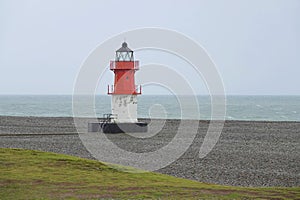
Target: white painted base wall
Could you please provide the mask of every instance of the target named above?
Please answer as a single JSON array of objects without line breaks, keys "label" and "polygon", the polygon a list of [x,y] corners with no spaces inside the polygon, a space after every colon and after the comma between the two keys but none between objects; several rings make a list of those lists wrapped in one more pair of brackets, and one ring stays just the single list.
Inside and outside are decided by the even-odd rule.
[{"label": "white painted base wall", "polygon": [[112,114],[116,116],[115,117],[112,121],[118,123],[122,123],[126,122],[133,123],[137,122],[137,95],[112,95]]}]

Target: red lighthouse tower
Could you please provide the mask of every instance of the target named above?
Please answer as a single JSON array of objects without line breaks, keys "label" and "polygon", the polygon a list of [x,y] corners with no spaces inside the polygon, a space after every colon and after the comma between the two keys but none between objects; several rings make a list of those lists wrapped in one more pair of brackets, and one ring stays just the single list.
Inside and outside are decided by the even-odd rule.
[{"label": "red lighthouse tower", "polygon": [[108,87],[108,94],[117,95],[136,95],[141,94],[141,88],[137,92],[138,88],[135,84],[135,78],[134,80],[135,71],[139,70],[139,61],[134,61],[133,51],[132,50],[128,48],[128,46],[126,42],[124,42],[121,48],[116,51],[115,61],[111,61],[110,64],[110,70],[111,70],[115,73],[115,77],[114,81],[115,85],[110,89],[112,89],[111,91]]},{"label": "red lighthouse tower", "polygon": [[127,43],[123,42],[121,48],[117,50],[115,56],[115,60],[110,62],[110,68],[114,73],[114,85],[108,86],[108,94],[112,95],[111,108],[111,114],[106,114],[106,118],[103,122],[97,123],[89,123],[89,131],[94,132],[101,131],[105,133],[133,132],[147,132],[147,123],[142,122],[138,122],[137,117],[137,95],[141,95],[141,86],[135,85],[135,73],[139,68],[139,61],[135,61],[134,58],[133,51],[129,49]]}]

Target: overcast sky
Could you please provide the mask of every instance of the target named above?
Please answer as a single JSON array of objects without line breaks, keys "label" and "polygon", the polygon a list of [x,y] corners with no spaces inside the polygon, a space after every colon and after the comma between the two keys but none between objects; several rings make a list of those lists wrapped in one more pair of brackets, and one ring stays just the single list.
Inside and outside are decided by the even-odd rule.
[{"label": "overcast sky", "polygon": [[[160,27],[178,31],[192,38],[204,47],[216,64],[222,77],[227,94],[238,94],[245,95],[249,94],[292,95],[300,95],[300,0],[294,0],[196,0],[192,1],[174,0],[128,1],[56,0],[0,0],[0,94],[72,94],[75,79],[82,63],[92,50],[108,38],[121,32],[142,27]],[[155,89],[148,89],[146,93],[155,93]],[[140,60],[145,56],[141,55]]]}]

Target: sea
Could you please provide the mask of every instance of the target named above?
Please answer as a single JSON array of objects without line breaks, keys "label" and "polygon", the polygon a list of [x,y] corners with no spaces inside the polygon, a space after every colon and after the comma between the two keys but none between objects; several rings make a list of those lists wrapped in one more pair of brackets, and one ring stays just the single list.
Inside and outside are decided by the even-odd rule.
[{"label": "sea", "polygon": [[[235,96],[226,96],[226,112],[225,119],[230,120],[244,120],[267,121],[300,121],[300,96]],[[29,116],[52,117],[73,117],[72,102],[72,95],[0,95],[0,116]],[[138,118],[145,118],[178,119],[194,119],[211,120],[211,97],[207,96],[185,97],[188,98],[196,98],[198,102],[197,108],[193,107],[183,106],[178,97],[169,95],[143,95],[138,97]],[[105,114],[111,113],[111,97],[106,95],[95,96],[95,104],[94,104],[96,116],[101,117]],[[83,113],[81,117],[90,117]],[[183,111],[182,106],[186,109]]]}]

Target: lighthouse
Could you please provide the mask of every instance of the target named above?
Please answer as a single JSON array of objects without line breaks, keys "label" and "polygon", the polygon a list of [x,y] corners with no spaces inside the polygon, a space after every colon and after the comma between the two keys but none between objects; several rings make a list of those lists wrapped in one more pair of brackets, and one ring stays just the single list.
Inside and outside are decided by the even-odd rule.
[{"label": "lighthouse", "polygon": [[134,60],[133,50],[129,49],[127,43],[123,41],[122,47],[117,50],[115,56],[115,60],[110,62],[110,68],[114,73],[114,84],[110,87],[108,84],[108,94],[112,95],[111,102],[112,107],[111,108],[112,117],[112,121],[116,123],[133,123],[137,122],[137,95],[141,95],[141,86],[135,85],[135,73],[139,68],[139,61]]},{"label": "lighthouse", "polygon": [[137,118],[137,96],[142,94],[142,89],[140,85],[135,85],[135,72],[139,70],[139,61],[134,61],[134,52],[129,48],[127,43],[123,42],[121,47],[116,51],[115,56],[115,60],[110,61],[110,69],[114,74],[114,85],[108,85],[107,92],[108,95],[111,95],[111,114],[104,114],[103,120],[99,123],[89,123],[88,128],[89,132],[119,133],[122,132],[147,132],[147,123],[143,122],[139,122]]}]

